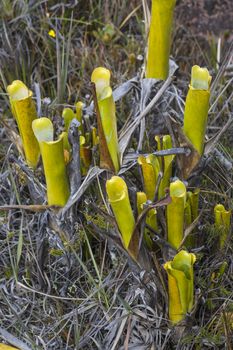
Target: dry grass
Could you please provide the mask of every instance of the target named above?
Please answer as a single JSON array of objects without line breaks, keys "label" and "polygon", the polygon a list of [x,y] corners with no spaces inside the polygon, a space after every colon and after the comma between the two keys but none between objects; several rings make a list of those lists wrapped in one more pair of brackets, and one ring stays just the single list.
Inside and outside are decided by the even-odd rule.
[{"label": "dry grass", "polygon": [[[17,150],[16,126],[10,112],[4,87],[15,79],[21,79],[34,90],[41,115],[51,117],[59,130],[61,126],[61,108],[81,99],[88,107],[91,102],[90,74],[94,67],[101,65],[111,68],[113,76],[113,86],[117,87],[128,79],[141,74],[145,43],[142,5],[140,0],[130,1],[128,5],[122,0],[112,2],[100,0],[58,2],[54,1],[34,1],[31,6],[27,0],[13,1],[3,0],[0,5],[0,72],[1,76],[0,133],[0,206],[18,205],[19,207],[0,211],[0,340],[6,341],[23,349],[112,349],[131,349],[135,350],[152,349],[232,349],[232,327],[233,303],[232,286],[233,266],[232,237],[224,251],[218,251],[216,247],[217,233],[213,228],[213,205],[219,201],[232,209],[232,136],[233,132],[231,123],[214,148],[200,172],[190,179],[189,186],[199,186],[201,190],[201,203],[202,215],[196,231],[198,246],[195,252],[198,258],[195,270],[196,306],[193,312],[177,330],[170,327],[167,318],[166,293],[163,287],[166,277],[162,267],[166,247],[162,247],[153,270],[149,273],[138,270],[114,244],[115,233],[108,221],[104,187],[107,174],[101,173],[87,184],[85,193],[62,215],[58,215],[51,209],[44,208],[45,184],[41,167],[34,173],[26,167]],[[151,118],[165,112],[178,119],[182,119],[183,100],[186,93],[192,64],[207,65],[214,77],[208,132],[210,138],[222,129],[232,115],[232,74],[229,67],[232,63],[232,57],[224,46],[222,50],[220,69],[208,65],[217,58],[194,38],[184,34],[178,12],[172,53],[181,65],[176,80],[154,106],[147,118],[146,132],[141,151],[146,152],[154,150],[155,145],[151,141],[155,132],[167,130],[160,118]],[[131,91],[117,103],[120,129],[129,116],[137,116],[143,94],[139,78]],[[143,189],[137,164],[130,158],[130,169],[124,173],[133,200],[136,189]],[[34,212],[20,208],[33,203],[42,205]],[[137,148],[139,133],[137,129],[129,146]],[[228,266],[222,276],[215,275],[225,260]],[[186,52],[181,56],[187,41],[194,48],[190,55]],[[149,92],[148,102],[161,87],[159,83]],[[56,38],[52,38],[47,34],[51,28],[57,32]],[[90,114],[91,123],[96,124],[94,116]],[[112,240],[106,240],[110,233],[114,234]]]}]

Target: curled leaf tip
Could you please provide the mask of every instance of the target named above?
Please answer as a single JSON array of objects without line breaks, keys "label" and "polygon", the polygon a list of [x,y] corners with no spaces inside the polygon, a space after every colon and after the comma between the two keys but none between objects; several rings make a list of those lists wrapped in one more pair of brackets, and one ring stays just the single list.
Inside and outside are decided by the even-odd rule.
[{"label": "curled leaf tip", "polygon": [[118,201],[119,200],[124,196],[125,192],[128,192],[127,186],[124,180],[121,178],[117,176],[113,176],[110,180],[107,181],[106,186],[107,193],[109,198],[110,202]]},{"label": "curled leaf tip", "polygon": [[65,130],[68,132],[70,124],[73,119],[75,119],[75,114],[71,108],[64,108],[62,114],[62,118],[63,116],[65,126]]},{"label": "curled leaf tip", "polygon": [[146,158],[143,156],[139,156],[137,160],[138,164],[141,165],[146,163]]},{"label": "curled leaf tip", "polygon": [[172,148],[172,143],[171,136],[169,135],[164,135],[163,138],[163,147],[164,151],[166,149]]},{"label": "curled leaf tip", "polygon": [[7,86],[7,91],[10,97],[13,101],[17,101],[25,99],[31,96],[32,96],[32,91],[28,89],[26,85],[21,81],[19,80],[15,80],[11,84]]},{"label": "curled leaf tip", "polygon": [[173,182],[170,185],[170,196],[173,197],[182,197],[186,195],[186,188],[185,184],[181,181],[179,180],[177,180]]},{"label": "curled leaf tip", "polygon": [[137,192],[137,198],[140,203],[143,203],[147,201],[147,197],[145,193],[143,192]]},{"label": "curled leaf tip", "polygon": [[185,272],[186,278],[190,279],[190,275],[189,271],[192,266],[195,262],[196,261],[196,257],[195,255],[184,250],[181,250],[174,258],[171,264],[172,268]]},{"label": "curled leaf tip", "polygon": [[53,125],[50,119],[46,118],[47,117],[43,117],[41,118],[35,119],[32,123],[32,128],[35,135],[39,143],[40,142],[52,142],[53,140],[53,131],[54,133]]},{"label": "curled leaf tip", "polygon": [[103,67],[97,67],[97,69],[96,67],[92,73],[91,77],[91,81],[94,83],[95,83],[96,90],[97,96],[98,96],[102,95],[105,89],[110,87],[110,78],[111,74],[109,70]]},{"label": "curled leaf tip", "polygon": [[140,215],[141,211],[142,213],[144,203],[147,201],[147,197],[145,193],[143,192],[137,192],[136,196],[137,198],[137,207],[138,215]]},{"label": "curled leaf tip", "polygon": [[79,101],[76,103],[76,111],[78,108],[78,110],[83,108],[84,104],[83,102]]},{"label": "curled leaf tip", "polygon": [[74,114],[73,110],[71,108],[67,107],[68,108],[64,108],[62,114],[62,116],[65,120],[65,118],[70,117],[70,118],[73,117],[73,118],[75,117]]},{"label": "curled leaf tip", "polygon": [[171,268],[171,261],[169,261],[163,264],[164,269],[168,272]]},{"label": "curled leaf tip", "polygon": [[81,123],[82,119],[82,116],[84,104],[84,103],[80,101],[76,103],[76,116],[79,122]]},{"label": "curled leaf tip", "polygon": [[222,215],[230,218],[231,214],[231,210],[225,210],[227,209],[223,206],[225,205],[220,204],[216,204],[218,205],[215,205],[214,210],[216,217],[220,215],[220,216]]},{"label": "curled leaf tip", "polygon": [[191,86],[193,89],[202,90],[209,90],[211,79],[211,77],[207,68],[202,68],[197,65],[195,65],[192,67],[191,78]]},{"label": "curled leaf tip", "polygon": [[221,204],[217,204],[214,209],[215,212],[225,212],[225,207]]}]

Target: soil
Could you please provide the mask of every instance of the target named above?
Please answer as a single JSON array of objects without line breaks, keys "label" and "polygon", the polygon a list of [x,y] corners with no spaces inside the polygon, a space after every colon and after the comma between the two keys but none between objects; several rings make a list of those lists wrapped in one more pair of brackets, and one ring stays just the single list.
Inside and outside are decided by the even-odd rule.
[{"label": "soil", "polygon": [[232,38],[233,30],[233,0],[181,0],[177,2],[176,14],[179,21],[194,34],[201,35],[207,35],[211,33],[218,37],[224,35]]}]

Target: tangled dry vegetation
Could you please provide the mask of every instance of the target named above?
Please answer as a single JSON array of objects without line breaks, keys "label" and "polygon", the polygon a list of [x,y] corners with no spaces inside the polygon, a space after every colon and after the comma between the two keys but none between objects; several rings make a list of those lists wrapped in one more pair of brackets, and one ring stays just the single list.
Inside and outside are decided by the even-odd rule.
[{"label": "tangled dry vegetation", "polygon": [[[214,28],[215,35],[206,34],[209,23],[205,16],[205,26],[200,29],[202,40],[197,36],[192,24],[185,26],[188,21],[186,13],[190,15],[190,6],[198,7],[192,3],[183,1],[177,1],[171,53],[173,58],[174,76],[165,81],[149,82],[142,78],[146,41],[143,7],[141,0],[125,1],[90,0],[86,1],[12,1],[2,0],[0,6],[0,74],[1,78],[0,133],[0,341],[22,349],[62,349],[135,349],[233,349],[233,261],[232,234],[222,250],[218,248],[218,231],[214,225],[214,205],[220,203],[232,210],[233,129],[232,98],[232,49],[230,27],[224,28],[224,32]],[[191,67],[195,64],[207,67],[213,77],[207,131],[208,142],[205,155],[185,183],[189,189],[200,188],[199,215],[195,225],[196,246],[188,250],[197,257],[194,270],[194,305],[192,310],[178,326],[173,327],[168,320],[167,276],[163,264],[175,255],[163,235],[156,235],[156,251],[147,253],[150,258],[151,269],[146,271],[133,261],[119,243],[119,237],[106,195],[105,184],[112,174],[98,167],[98,151],[94,148],[91,168],[80,184],[77,180],[76,157],[72,159],[69,168],[71,196],[65,207],[58,211],[46,205],[46,189],[42,163],[34,171],[27,166],[20,152],[21,148],[17,127],[11,113],[6,88],[15,79],[21,80],[33,90],[39,116],[50,117],[58,135],[62,129],[62,111],[64,107],[72,107],[80,99],[84,104],[85,123],[96,126],[90,77],[94,67],[102,66],[111,69],[117,113],[117,122],[121,147],[126,150],[119,175],[126,181],[133,209],[136,213],[136,192],[143,190],[142,175],[137,160],[138,155],[156,151],[155,135],[171,133],[177,138],[172,120],[182,124],[185,98],[188,89]],[[162,230],[166,225],[162,208],[159,214]],[[223,5],[226,12],[231,10],[231,2],[224,1]],[[179,164],[174,164],[173,177],[179,174]],[[173,152],[185,152],[185,147],[178,146]],[[210,9],[212,17],[220,4],[216,0],[216,8]],[[145,224],[143,220],[137,224],[142,231]]]}]

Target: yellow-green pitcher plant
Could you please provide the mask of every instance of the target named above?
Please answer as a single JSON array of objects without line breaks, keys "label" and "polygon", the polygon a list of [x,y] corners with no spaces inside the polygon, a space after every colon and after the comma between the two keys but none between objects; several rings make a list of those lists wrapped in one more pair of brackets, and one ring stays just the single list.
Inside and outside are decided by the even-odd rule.
[{"label": "yellow-green pitcher plant", "polygon": [[[187,227],[192,224],[192,223],[198,216],[198,211],[199,197],[200,189],[196,188],[193,192],[189,191],[188,190],[186,199],[185,208],[185,226]],[[193,247],[194,245],[194,237],[190,235],[186,238],[185,242],[185,246],[188,247]]]},{"label": "yellow-green pitcher plant", "polygon": [[167,229],[168,242],[170,243],[173,248],[178,249],[183,239],[184,231],[184,214],[186,199],[186,187],[184,183],[180,180],[176,180],[170,184],[170,191],[171,203],[167,205],[166,209]]},{"label": "yellow-green pitcher plant", "polygon": [[79,127],[78,127],[82,135],[83,134],[84,134],[83,122],[82,118],[83,114],[83,106],[84,104],[80,101],[75,104],[76,113],[74,112],[72,108],[64,108],[62,114],[63,120],[64,118],[65,131],[68,132],[70,124],[73,119],[77,119],[80,124]]},{"label": "yellow-green pitcher plant", "polygon": [[112,176],[111,179],[106,182],[106,188],[108,199],[115,217],[119,230],[121,234],[123,244],[127,251],[129,247],[135,225],[135,221],[129,198],[127,185],[123,179],[117,176]]},{"label": "yellow-green pitcher plant", "polygon": [[[98,132],[99,136],[100,148],[100,165],[111,170],[116,173],[120,170],[120,162],[118,141],[117,130],[116,113],[115,104],[113,97],[112,90],[110,86],[110,72],[107,68],[99,67],[93,70],[91,78],[91,82],[95,84],[96,95],[98,108],[97,112]],[[100,121],[98,118],[99,113]]]},{"label": "yellow-green pitcher plant", "polygon": [[69,146],[68,137],[69,128],[72,120],[77,119],[80,124],[78,128],[80,132],[80,155],[81,169],[81,173],[84,177],[86,175],[88,171],[91,164],[92,158],[92,153],[91,148],[92,144],[91,140],[93,133],[85,133],[84,126],[83,127],[82,117],[83,103],[80,101],[76,103],[76,113],[70,108],[64,108],[63,111],[62,116],[64,120],[65,130],[63,133],[64,135],[64,144],[65,154],[69,154],[70,148],[66,147]]},{"label": "yellow-green pitcher plant", "polygon": [[92,127],[91,129],[92,141],[92,145],[93,147],[98,145],[99,143],[99,136],[98,136],[96,127]]},{"label": "yellow-green pitcher plant", "polygon": [[200,190],[199,188],[195,188],[193,192],[189,191],[188,190],[187,196],[188,200],[190,203],[191,209],[192,221],[194,221],[198,216],[199,202],[199,198]]},{"label": "yellow-green pitcher plant", "polygon": [[44,170],[47,188],[47,192],[48,202],[49,205],[54,205],[63,207],[66,203],[70,195],[69,184],[66,168],[64,156],[64,149],[63,136],[59,137],[55,142],[54,139],[54,131],[52,122],[48,118],[39,118],[33,121],[32,126],[35,135],[38,141],[40,148]]},{"label": "yellow-green pitcher plant", "polygon": [[[170,179],[172,175],[172,162],[175,156],[173,155],[167,155],[162,157],[158,157],[162,174],[163,174],[159,188],[158,198],[160,199],[165,196],[165,192],[166,188],[168,188],[170,184]],[[172,143],[171,136],[169,135],[163,135],[162,137],[158,136],[154,136],[157,143],[157,147],[158,151],[162,150],[166,150],[172,148]]]},{"label": "yellow-green pitcher plant", "polygon": [[17,348],[1,343],[0,344],[0,350],[19,350],[21,349]]},{"label": "yellow-green pitcher plant", "polygon": [[183,127],[184,133],[201,157],[202,153],[203,155],[205,134],[207,122],[209,105],[211,76],[206,68],[202,68],[196,65],[192,67],[191,77],[191,81],[186,99],[185,105],[184,118],[184,125]]},{"label": "yellow-green pitcher plant", "polygon": [[71,156],[71,148],[68,138],[68,132],[64,131],[59,135],[59,139],[61,138],[63,140],[63,144],[64,154],[65,164],[68,164],[70,162]]},{"label": "yellow-green pitcher plant", "polygon": [[83,103],[80,101],[78,101],[75,106],[76,108],[76,118],[79,122],[80,123],[80,127],[79,128],[82,134],[84,134],[83,121],[83,109],[84,103]]},{"label": "yellow-green pitcher plant", "polygon": [[186,213],[185,214],[185,218],[186,226],[190,225],[198,216],[198,211],[199,197],[200,189],[198,188],[196,188],[193,192],[189,191],[187,193],[185,209]]},{"label": "yellow-green pitcher plant", "polygon": [[146,156],[142,156],[142,155],[138,157],[138,163],[141,167],[143,178],[144,186],[144,190],[146,194],[148,200],[149,200],[153,201],[155,196],[156,186],[160,169],[160,165],[158,159],[159,158],[152,154],[150,154]]},{"label": "yellow-green pitcher plant", "polygon": [[86,133],[86,137],[85,137],[81,135],[80,138],[80,160],[81,172],[84,177],[87,173],[90,167],[92,161],[92,157],[91,142],[90,137],[88,137],[88,133]]},{"label": "yellow-green pitcher plant", "polygon": [[[158,230],[157,216],[157,212],[155,208],[153,208],[149,210],[146,216],[146,224],[156,231]],[[143,192],[137,192],[137,212],[138,216],[142,213],[144,204],[147,202],[147,197],[145,193]],[[144,237],[146,244],[150,250],[151,249],[153,248],[153,242],[150,235],[150,231],[147,229],[145,229],[144,233]]]},{"label": "yellow-green pitcher plant", "polygon": [[71,121],[74,119],[78,120],[78,121],[80,124],[78,128],[82,135],[84,135],[84,131],[82,115],[83,115],[82,111],[83,107],[83,103],[80,101],[78,102],[77,102],[75,107],[76,109],[76,113],[70,108],[64,108],[62,114],[63,120],[64,118],[65,131],[68,132]]},{"label": "yellow-green pitcher plant", "polygon": [[164,80],[168,77],[169,71],[169,59],[171,43],[171,37],[173,20],[173,16],[176,0],[152,0],[151,18],[149,34],[148,43],[147,61],[146,68],[146,78],[152,78]]},{"label": "yellow-green pitcher plant", "polygon": [[70,124],[73,119],[77,119],[75,114],[73,110],[70,108],[64,108],[62,112],[62,117],[64,121],[65,130],[68,134]]},{"label": "yellow-green pitcher plant", "polygon": [[228,234],[230,230],[231,212],[231,210],[226,210],[224,206],[222,204],[218,204],[214,207],[215,223],[215,227],[219,230],[220,236],[219,240],[221,249],[224,247]]},{"label": "yellow-green pitcher plant", "polygon": [[35,136],[32,129],[32,124],[33,120],[37,119],[37,115],[36,108],[35,104],[32,98],[33,94],[32,93],[23,82],[19,80],[14,80],[11,85],[8,85],[7,90],[9,96],[11,108],[13,115],[17,123],[19,131],[22,141],[25,158],[28,165],[35,169],[39,160],[40,152],[39,145]]},{"label": "yellow-green pitcher plant", "polygon": [[168,285],[169,307],[169,318],[172,324],[176,324],[182,320],[185,316],[187,312],[191,312],[193,307],[194,291],[194,279],[193,266],[196,260],[196,256],[195,255],[184,250],[182,250],[176,254],[172,261],[169,261],[164,264],[164,267],[168,275]]}]

